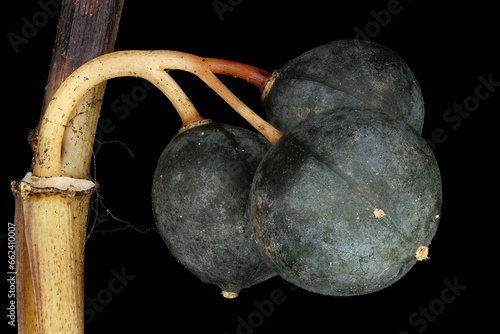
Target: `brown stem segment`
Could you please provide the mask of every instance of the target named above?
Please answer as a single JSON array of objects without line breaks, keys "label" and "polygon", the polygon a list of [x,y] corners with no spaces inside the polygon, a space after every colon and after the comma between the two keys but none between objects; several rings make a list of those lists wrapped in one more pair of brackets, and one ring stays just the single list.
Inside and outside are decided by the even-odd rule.
[{"label": "brown stem segment", "polygon": [[42,111],[43,112],[60,84],[74,71],[84,63],[100,55],[113,51],[116,38],[124,0],[110,0],[106,1],[94,0],[63,0],[58,27],[52,58],[50,65]]}]

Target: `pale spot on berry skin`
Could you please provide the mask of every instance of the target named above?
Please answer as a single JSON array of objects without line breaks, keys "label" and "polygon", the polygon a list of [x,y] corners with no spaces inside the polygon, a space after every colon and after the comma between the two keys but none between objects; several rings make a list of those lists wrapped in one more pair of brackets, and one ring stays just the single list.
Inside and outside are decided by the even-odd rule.
[{"label": "pale spot on berry skin", "polygon": [[373,212],[374,216],[378,219],[382,218],[382,217],[386,216],[386,214],[383,210],[379,208],[375,208]]},{"label": "pale spot on berry skin", "polygon": [[429,259],[428,255],[429,247],[425,246],[419,246],[416,251],[415,254],[416,259],[419,261],[427,260]]}]

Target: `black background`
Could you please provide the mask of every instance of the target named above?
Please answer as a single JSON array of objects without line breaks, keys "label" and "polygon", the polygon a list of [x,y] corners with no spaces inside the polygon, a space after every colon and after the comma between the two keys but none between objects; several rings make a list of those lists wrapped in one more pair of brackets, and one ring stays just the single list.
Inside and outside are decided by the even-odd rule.
[{"label": "black background", "polygon": [[[294,287],[277,277],[244,291],[234,300],[224,300],[216,287],[202,283],[179,264],[169,253],[155,229],[150,202],[150,188],[156,162],[163,149],[180,126],[179,118],[166,98],[157,91],[149,91],[125,117],[110,106],[143,83],[138,79],[116,79],[109,82],[101,115],[111,120],[115,130],[104,135],[96,153],[92,175],[100,183],[99,196],[93,206],[99,213],[91,216],[86,251],[86,297],[111,297],[98,311],[87,304],[87,333],[181,332],[200,333],[289,333],[303,327],[314,333],[359,333],[364,332],[403,333],[443,333],[474,327],[476,332],[487,332],[498,327],[494,317],[498,301],[496,270],[498,213],[493,199],[498,199],[496,131],[498,120],[500,87],[479,103],[460,124],[443,120],[443,115],[456,104],[473,101],[481,77],[500,83],[498,40],[499,30],[494,3],[485,1],[440,3],[427,1],[400,1],[401,11],[380,25],[373,14],[386,9],[390,1],[253,1],[220,1],[233,4],[233,10],[224,12],[222,21],[213,5],[214,1],[140,1],[126,0],[115,49],[167,49],[243,62],[269,70],[278,69],[290,59],[314,47],[335,39],[355,38],[356,28],[369,33],[368,37],[399,54],[414,72],[421,86],[426,104],[426,119],[423,136],[429,140],[434,131],[443,131],[447,139],[435,145],[435,153],[442,172],[444,197],[441,223],[431,246],[431,260],[419,263],[403,278],[387,289],[365,296],[344,298],[321,296]],[[5,269],[7,265],[6,235],[8,222],[13,222],[14,203],[8,183],[23,177],[30,165],[31,153],[26,137],[38,121],[58,18],[49,18],[29,41],[15,49],[7,37],[9,33],[21,34],[24,16],[29,22],[42,8],[36,0],[4,3],[3,64],[4,75],[2,121],[1,237]],[[172,73],[203,116],[238,125],[247,126],[227,105],[194,76],[183,73]],[[262,115],[264,111],[256,88],[240,79],[221,78],[249,106]],[[105,292],[114,272],[125,273],[129,279],[120,291],[111,295]],[[452,302],[444,303],[442,295],[447,283],[458,283],[463,289]],[[269,304],[271,293],[282,293],[278,303]],[[418,315],[430,306],[429,317]],[[261,312],[257,304],[268,307]],[[444,297],[454,296],[449,290]],[[16,331],[8,325],[10,334]]]}]

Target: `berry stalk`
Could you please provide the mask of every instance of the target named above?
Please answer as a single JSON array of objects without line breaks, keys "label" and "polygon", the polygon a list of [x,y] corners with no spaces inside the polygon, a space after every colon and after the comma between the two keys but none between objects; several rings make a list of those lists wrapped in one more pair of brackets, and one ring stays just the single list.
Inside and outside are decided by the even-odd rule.
[{"label": "berry stalk", "polygon": [[[173,51],[122,51],[107,54],[96,58],[83,65],[70,75],[57,90],[49,104],[39,126],[38,147],[34,160],[33,171],[34,175],[47,177],[56,176],[61,176],[61,155],[64,149],[62,141],[66,131],[87,131],[87,129],[71,129],[71,120],[75,117],[74,110],[76,105],[85,94],[96,85],[112,78],[128,76],[144,78],[152,83],[166,95],[179,113],[184,125],[203,119],[196,110],[194,106],[178,85],[164,69],[172,69],[183,70],[195,74],[210,87],[272,143],[281,138],[282,134],[256,114],[231,92],[215,75],[209,65],[210,61],[194,55]],[[233,73],[223,67],[221,62],[212,62],[214,70],[226,73]],[[253,72],[247,67],[248,72]]]},{"label": "berry stalk", "polygon": [[209,66],[213,73],[220,74],[228,75],[240,78],[245,80],[256,86],[260,89],[261,93],[263,93],[267,83],[271,80],[272,73],[263,69],[253,66],[233,61],[226,60],[214,58],[204,58],[203,60],[207,62]]}]

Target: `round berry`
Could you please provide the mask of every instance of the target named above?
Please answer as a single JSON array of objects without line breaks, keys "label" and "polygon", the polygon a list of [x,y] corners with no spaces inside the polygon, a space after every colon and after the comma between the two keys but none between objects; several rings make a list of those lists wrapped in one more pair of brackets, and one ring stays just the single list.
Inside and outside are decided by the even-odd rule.
[{"label": "round berry", "polygon": [[268,151],[256,172],[250,194],[252,223],[259,245],[272,261],[278,274],[300,287],[321,294],[340,296],[366,294],[387,287],[405,275],[427,250],[438,224],[441,205],[441,180],[438,166],[430,147],[408,124],[392,114],[370,109],[341,109],[312,115],[290,131]]},{"label": "round berry", "polygon": [[223,290],[223,296],[230,298],[235,297],[241,290],[264,280],[274,275],[267,258],[261,254],[256,245],[248,217],[248,194],[254,173],[262,157],[269,148],[269,144],[262,136],[245,129],[224,124],[210,123],[191,128],[175,136],[161,155],[153,178],[152,195],[153,207],[158,230],[171,253],[189,270],[204,282],[217,285]]},{"label": "round berry", "polygon": [[287,132],[309,116],[328,110],[345,107],[358,108],[367,108],[386,111],[408,122],[420,134],[424,119],[424,103],[420,87],[413,73],[405,62],[395,53],[376,43],[360,40],[338,40],[315,48],[297,57],[275,72],[274,78],[268,85],[264,98],[267,117],[271,123],[283,132]]}]

